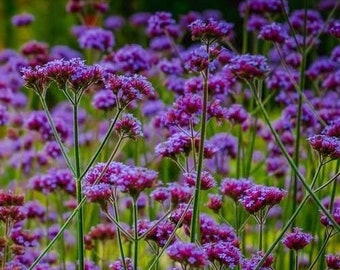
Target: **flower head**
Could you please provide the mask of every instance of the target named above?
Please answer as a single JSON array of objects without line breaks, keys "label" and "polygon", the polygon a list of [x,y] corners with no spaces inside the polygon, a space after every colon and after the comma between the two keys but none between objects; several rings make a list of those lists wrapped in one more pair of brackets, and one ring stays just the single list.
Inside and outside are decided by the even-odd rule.
[{"label": "flower head", "polygon": [[23,14],[18,14],[12,17],[12,24],[17,27],[26,26],[31,24],[34,20],[35,19],[33,15],[28,13],[21,13]]},{"label": "flower head", "polygon": [[172,17],[171,13],[160,11],[161,12],[157,12],[148,19],[147,33],[150,37],[161,36],[159,35],[164,35],[164,32],[171,26],[175,24],[175,20]]},{"label": "flower head", "polygon": [[280,25],[276,23],[271,23],[273,24],[266,25],[262,27],[258,37],[264,40],[275,42],[280,44],[284,43],[287,38],[288,38],[288,34],[284,31]]},{"label": "flower head", "polygon": [[340,268],[340,254],[327,254],[326,257],[326,263],[330,270],[339,270]]},{"label": "flower head", "polygon": [[112,32],[108,30],[105,30],[101,28],[90,28],[86,30],[80,35],[80,36],[78,40],[79,43],[81,48],[86,49],[92,49],[97,50],[103,52],[111,51],[115,43],[114,37]]},{"label": "flower head", "polygon": [[245,79],[263,78],[268,72],[269,68],[267,64],[267,61],[265,57],[261,55],[255,55],[245,54],[243,55],[238,55],[232,58],[229,63],[225,66],[236,76]]},{"label": "flower head", "polygon": [[114,127],[116,131],[120,136],[130,138],[135,140],[138,138],[143,136],[143,134],[141,124],[139,120],[135,118],[132,114],[123,114],[121,118],[116,123]]},{"label": "flower head", "polygon": [[317,151],[320,155],[324,157],[328,157],[328,156],[333,159],[335,159],[340,158],[340,139],[336,137],[333,137],[325,135],[315,135],[313,136],[308,138],[309,143],[313,149]]},{"label": "flower head", "polygon": [[193,40],[200,39],[207,42],[211,42],[213,40],[227,38],[232,34],[232,31],[233,25],[222,20],[218,21],[212,18],[210,18],[205,21],[200,19],[198,19],[192,22],[189,26]]},{"label": "flower head", "polygon": [[242,196],[240,197],[239,201],[243,206],[249,213],[254,214],[259,211],[266,207],[270,208],[279,203],[283,198],[287,192],[276,187],[271,187],[260,185],[254,185],[247,189],[246,189]]},{"label": "flower head", "polygon": [[178,262],[184,266],[189,266],[194,267],[203,268],[208,265],[208,258],[206,253],[203,248],[199,247],[192,243],[185,243],[178,241],[173,244],[167,248],[167,253],[170,258],[171,259]]},{"label": "flower head", "polygon": [[231,197],[234,201],[238,201],[240,197],[244,194],[247,189],[254,185],[253,182],[247,179],[239,178],[241,179],[226,178],[224,179],[223,179],[220,186],[220,190],[222,194]]},{"label": "flower head", "polygon": [[203,247],[207,254],[210,262],[217,262],[217,263],[222,266],[220,267],[225,266],[230,269],[234,269],[239,263],[242,257],[240,250],[236,247],[230,243],[219,241],[221,242],[214,243],[210,243],[204,244],[204,246]]},{"label": "flower head", "polygon": [[297,250],[302,249],[307,245],[313,240],[313,238],[311,234],[302,232],[303,231],[299,228],[295,227],[294,229],[293,227],[293,232],[287,233],[285,237],[282,240],[282,242],[287,248]]}]

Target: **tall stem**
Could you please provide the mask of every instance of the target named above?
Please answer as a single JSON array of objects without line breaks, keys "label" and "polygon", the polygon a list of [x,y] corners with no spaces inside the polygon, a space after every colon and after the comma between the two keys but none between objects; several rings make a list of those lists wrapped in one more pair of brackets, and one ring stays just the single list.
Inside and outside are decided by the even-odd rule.
[{"label": "tall stem", "polygon": [[[75,167],[76,189],[76,194],[78,206],[81,202],[82,198],[81,173],[80,164],[79,138],[78,121],[78,104],[76,103],[73,107],[73,121],[74,143],[74,153]],[[84,261],[84,246],[83,217],[83,209],[81,206],[77,214],[77,249],[79,264],[79,269],[82,270],[85,268]]]},{"label": "tall stem", "polygon": [[138,226],[137,228],[138,222],[137,205],[137,198],[133,198],[133,214],[134,232],[134,268],[132,269],[137,269],[138,265],[138,245],[139,241],[138,234]]},{"label": "tall stem", "polygon": [[[117,233],[118,247],[119,245],[120,255],[121,257],[124,270],[126,270],[127,269],[125,259],[123,244],[121,233],[121,231],[119,227],[116,227]],[[117,203],[117,196],[115,196],[113,204],[114,214],[115,214],[115,218],[119,224],[119,215]]]},{"label": "tall stem", "polygon": [[[193,206],[193,211],[191,223],[191,230],[190,241],[195,242],[199,237],[200,232],[199,231],[199,225],[200,203],[200,197],[201,179],[201,175],[203,167],[204,159],[204,143],[206,135],[207,115],[208,93],[209,65],[204,71],[202,75],[203,77],[203,97],[202,114],[201,121],[199,149],[197,165],[197,175],[196,179],[194,199]],[[207,43],[206,46],[207,53],[209,54],[209,43]]]}]

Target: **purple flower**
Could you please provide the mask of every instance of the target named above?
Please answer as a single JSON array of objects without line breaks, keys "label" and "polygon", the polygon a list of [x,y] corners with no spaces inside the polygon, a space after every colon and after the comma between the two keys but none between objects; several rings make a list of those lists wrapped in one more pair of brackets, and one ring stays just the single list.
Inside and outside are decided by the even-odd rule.
[{"label": "purple flower", "polygon": [[203,245],[203,247],[208,256],[209,261],[215,263],[217,262],[221,267],[224,266],[230,269],[234,269],[239,263],[242,257],[242,255],[239,249],[230,243],[219,241],[221,242],[213,243],[208,243]]},{"label": "purple flower", "polygon": [[193,193],[193,189],[190,187],[183,185],[181,185],[176,183],[172,183],[169,187],[170,195],[170,200],[173,206],[175,206],[180,205],[180,204],[189,202],[190,199]]},{"label": "purple flower", "polygon": [[245,54],[243,55],[238,55],[234,57],[230,60],[229,64],[226,65],[226,68],[230,69],[233,74],[238,77],[245,79],[263,78],[269,71],[269,67],[268,67],[266,58],[264,56],[260,55],[255,55]]},{"label": "purple flower", "polygon": [[223,195],[231,197],[235,202],[239,200],[240,198],[245,192],[249,188],[254,185],[253,182],[247,179],[239,178],[241,179],[226,178],[224,179],[223,179],[220,186],[220,190]]},{"label": "purple flower", "polygon": [[123,138],[130,138],[134,140],[138,139],[139,137],[143,137],[142,127],[140,121],[137,119],[131,114],[123,114],[121,118],[116,123],[114,127],[117,133]]},{"label": "purple flower", "polygon": [[259,211],[267,207],[270,208],[276,204],[280,203],[280,202],[287,193],[286,191],[280,189],[275,187],[271,187],[260,185],[254,185],[244,191],[239,200],[242,205],[250,214],[254,214]]},{"label": "purple flower", "polygon": [[250,31],[260,31],[262,28],[263,27],[268,24],[268,23],[267,19],[262,16],[254,14],[252,14],[249,18],[248,22],[247,23],[247,30]]},{"label": "purple flower", "polygon": [[12,17],[12,24],[17,27],[26,26],[31,24],[34,20],[35,19],[33,15],[28,13],[21,13],[23,14],[18,14]]},{"label": "purple flower", "polygon": [[[122,261],[122,259],[118,259],[118,260],[110,264],[109,267],[110,270],[120,270],[124,269],[124,265]],[[129,270],[136,270],[133,266],[133,262],[131,258],[127,258],[126,256],[125,261],[126,269]]]},{"label": "purple flower", "polygon": [[238,104],[232,104],[227,110],[226,114],[226,118],[234,124],[241,124],[245,122],[247,120],[248,116],[248,112],[246,111],[242,105]]},{"label": "purple flower", "polygon": [[321,30],[323,26],[324,22],[319,12],[315,10],[308,9],[306,12],[306,19],[305,16],[305,11],[306,10],[302,9],[300,10],[296,10],[292,12],[289,19],[291,24],[295,31],[297,31],[302,34],[303,32],[304,34],[304,24],[306,27],[306,34],[309,35],[317,35]]},{"label": "purple flower", "polygon": [[117,66],[117,70],[130,74],[132,74],[148,70],[151,66],[152,62],[152,58],[149,52],[139,45],[135,44],[126,45],[116,51],[114,55],[114,61]]},{"label": "purple flower", "polygon": [[331,50],[330,60],[339,64],[340,62],[340,45],[335,47],[334,47],[332,51]]},{"label": "purple flower", "polygon": [[0,126],[3,126],[7,124],[9,120],[9,114],[6,106],[5,106],[1,104],[0,105]]},{"label": "purple flower", "polygon": [[199,47],[199,48],[193,50],[186,54],[185,55],[183,61],[184,59],[184,67],[188,70],[194,72],[200,72],[206,69],[209,65],[209,55],[203,47]]},{"label": "purple flower", "polygon": [[[156,226],[146,235],[145,239],[148,240],[152,240],[156,242],[159,247],[163,247],[167,242],[172,234],[174,233],[175,225],[174,223],[168,221],[164,221],[156,225],[156,221],[149,223],[149,228]],[[176,239],[175,236],[170,243],[170,244],[177,240]]]},{"label": "purple flower", "polygon": [[[330,214],[331,214],[337,224],[340,224],[340,200],[335,200],[333,204],[332,210]],[[333,223],[328,219],[330,218],[326,217],[322,212],[321,216],[320,221],[324,226],[333,226]],[[330,205],[325,205],[325,207],[329,208]]]},{"label": "purple flower", "polygon": [[105,88],[112,91],[116,98],[117,104],[119,108],[123,108],[129,104],[129,103],[138,99],[142,99],[143,96],[150,97],[155,95],[154,89],[149,81],[144,77],[139,75],[129,76],[116,75],[108,74],[104,80]]},{"label": "purple flower", "polygon": [[325,135],[315,135],[308,138],[309,143],[313,149],[317,151],[321,156],[325,157],[329,157],[333,159],[335,159],[340,158],[340,139],[336,137],[333,137]]},{"label": "purple flower", "polygon": [[340,268],[340,254],[327,254],[326,257],[326,263],[330,270],[339,270]]},{"label": "purple flower", "polygon": [[102,205],[106,205],[107,202],[112,198],[112,194],[111,185],[104,183],[97,183],[99,184],[91,185],[92,186],[84,185],[83,190],[83,192],[86,198],[91,202],[98,203]]},{"label": "purple flower", "polygon": [[132,25],[135,26],[146,26],[150,17],[152,16],[152,14],[148,12],[137,12],[130,16],[129,20]]},{"label": "purple flower", "polygon": [[168,188],[164,187],[157,187],[157,188],[153,190],[150,194],[150,197],[154,200],[162,203],[163,202],[167,200],[170,196],[170,192]]},{"label": "purple flower", "polygon": [[160,36],[153,37],[150,41],[150,46],[149,44],[150,49],[157,52],[166,51],[172,49],[172,46],[170,41],[168,37],[164,35]]},{"label": "purple flower", "polygon": [[24,207],[27,219],[28,218],[37,218],[41,219],[45,216],[46,210],[45,208],[40,202],[36,201],[29,201],[25,203]]},{"label": "purple flower", "polygon": [[320,58],[322,59],[318,59],[312,63],[310,67],[307,69],[306,73],[308,77],[312,80],[325,78],[326,76],[335,70],[335,63],[332,61],[328,59],[326,59]]},{"label": "purple flower", "polygon": [[116,102],[115,101],[115,97],[112,91],[105,89],[97,91],[93,96],[92,101],[92,106],[97,109],[106,111],[111,109],[115,106]]},{"label": "purple flower", "polygon": [[198,19],[193,22],[188,26],[191,32],[192,38],[193,40],[200,39],[204,41],[204,42],[208,42],[210,43],[213,41],[225,38],[229,38],[232,34],[232,32],[233,24],[228,23],[222,20],[218,21],[212,18],[209,18],[209,19],[205,21],[200,19]]},{"label": "purple flower", "polygon": [[183,133],[175,133],[164,142],[163,142],[159,144],[155,147],[155,151],[157,155],[161,155],[162,157],[166,157],[175,158],[176,155],[181,154],[188,155],[191,149],[191,141],[189,136]]},{"label": "purple flower", "polygon": [[112,15],[108,17],[104,20],[104,26],[106,29],[110,29],[110,30],[114,31],[120,28],[124,25],[125,21],[123,17],[115,15]]},{"label": "purple flower", "polygon": [[185,243],[178,241],[173,244],[167,248],[167,253],[171,260],[178,262],[185,267],[187,266],[194,267],[202,268],[208,265],[208,258],[206,253],[205,253],[203,248],[199,247],[192,243]]},{"label": "purple flower", "polygon": [[60,148],[57,142],[55,141],[49,141],[45,143],[43,151],[50,157],[54,159],[58,159],[57,158],[62,156],[62,153]]},{"label": "purple flower", "polygon": [[212,210],[216,213],[220,212],[219,211],[222,207],[223,202],[222,201],[222,196],[218,194],[210,194],[208,195],[209,199],[208,203],[206,205],[208,208]]},{"label": "purple flower", "polygon": [[175,24],[175,20],[172,17],[171,13],[160,11],[161,12],[157,12],[148,19],[148,24],[146,32],[150,37],[161,36],[159,35],[164,35],[165,31],[171,26]]},{"label": "purple flower", "polygon": [[17,230],[12,230],[11,234],[10,235],[11,238],[16,245],[19,245],[25,247],[34,247],[38,245],[38,237],[35,233],[31,233],[27,231]]},{"label": "purple flower", "polygon": [[[212,188],[216,185],[216,182],[211,173],[207,171],[203,171],[201,174],[201,184],[200,188],[203,190],[208,190]],[[195,172],[191,172],[189,173],[184,173],[184,181],[188,186],[193,187],[195,186],[197,177],[197,173]]]},{"label": "purple flower", "polygon": [[164,60],[164,59],[159,62],[159,67],[161,71],[168,75],[180,75],[183,73],[183,69],[181,60],[177,58],[173,58],[172,60]]},{"label": "purple flower", "polygon": [[[249,259],[243,259],[241,263],[242,269],[245,270],[254,270],[263,257],[263,252],[261,251],[258,252],[252,255],[253,256]],[[269,255],[265,260],[259,269],[260,270],[271,270],[273,269],[272,266],[274,259],[275,258],[271,255]]]},{"label": "purple flower", "polygon": [[85,30],[80,36],[78,40],[79,43],[81,48],[86,49],[91,49],[98,50],[102,52],[104,52],[111,51],[115,43],[114,37],[112,32],[101,28],[92,28]]},{"label": "purple flower", "polygon": [[281,12],[283,7],[286,10],[288,10],[287,6],[288,6],[287,0],[283,1],[283,6],[282,8],[281,0],[248,0],[250,1],[243,2],[239,7],[242,18],[243,17],[245,13],[246,8],[250,14],[256,13],[255,14],[265,15],[267,13],[273,14]]},{"label": "purple flower", "polygon": [[129,193],[133,197],[139,196],[139,195],[144,189],[153,187],[156,183],[158,172],[142,167],[125,166],[127,167],[118,174],[112,175],[114,184],[124,193]]},{"label": "purple flower", "polygon": [[116,236],[116,226],[111,223],[101,223],[94,226],[92,226],[88,233],[85,235],[86,247],[88,249],[92,249],[94,245],[94,241],[98,240],[101,241],[110,240],[114,240]]},{"label": "purple flower", "polygon": [[271,23],[273,24],[266,25],[262,27],[259,33],[258,37],[267,41],[270,41],[275,42],[281,44],[285,42],[285,41],[288,37],[288,35],[280,25],[276,23]]},{"label": "purple flower", "polygon": [[332,22],[328,29],[328,33],[332,36],[336,38],[340,39],[340,21],[334,21],[336,22]]},{"label": "purple flower", "polygon": [[295,227],[294,229],[293,227],[293,232],[287,233],[283,239],[282,238],[282,242],[287,248],[297,250],[302,249],[307,245],[313,240],[313,238],[311,234],[302,232],[303,231],[299,228]]}]

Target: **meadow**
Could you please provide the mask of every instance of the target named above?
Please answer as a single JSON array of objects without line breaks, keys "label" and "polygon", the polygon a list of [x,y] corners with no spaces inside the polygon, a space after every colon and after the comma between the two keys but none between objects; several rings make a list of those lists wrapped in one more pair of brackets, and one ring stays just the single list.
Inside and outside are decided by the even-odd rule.
[{"label": "meadow", "polygon": [[340,2],[335,0],[303,1],[302,8],[291,8],[293,0],[239,0],[236,19],[232,22],[221,10],[213,9],[176,14],[170,11],[138,12],[125,16],[115,13],[106,1],[69,0],[64,8],[65,24],[52,26],[59,29],[54,40],[63,40],[59,45],[35,38],[32,28],[39,19],[34,13],[21,12],[12,16],[9,22],[16,36],[14,46],[0,48],[0,269],[62,270],[133,269],[185,270],[198,269],[227,270],[340,269],[340,196],[339,192],[340,170]]}]

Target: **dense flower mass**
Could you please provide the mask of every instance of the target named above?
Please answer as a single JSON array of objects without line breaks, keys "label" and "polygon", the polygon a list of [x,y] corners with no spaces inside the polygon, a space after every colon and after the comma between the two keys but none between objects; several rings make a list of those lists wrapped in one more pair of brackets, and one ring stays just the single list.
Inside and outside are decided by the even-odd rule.
[{"label": "dense flower mass", "polygon": [[[175,12],[165,7],[170,3],[158,1],[165,11],[160,11],[149,1],[134,1],[132,6],[106,0],[68,0],[65,8],[60,8],[60,1],[46,1],[38,13],[24,1],[5,1],[1,6],[8,14],[0,18],[4,36],[0,58],[0,269],[77,269],[81,270],[118,269],[153,269],[166,270],[222,269],[263,270],[297,268],[339,269],[338,238],[340,222],[340,199],[338,195],[340,146],[340,61],[338,0],[305,1],[304,9],[296,9],[295,1],[277,0],[243,0],[236,3],[214,3],[218,9],[202,10],[203,6],[177,0],[171,2]],[[154,12],[139,12],[124,16],[141,7]],[[224,21],[227,13],[233,14],[233,22]],[[27,10],[33,13],[9,14],[20,10]],[[40,16],[48,10],[53,17]]]}]

